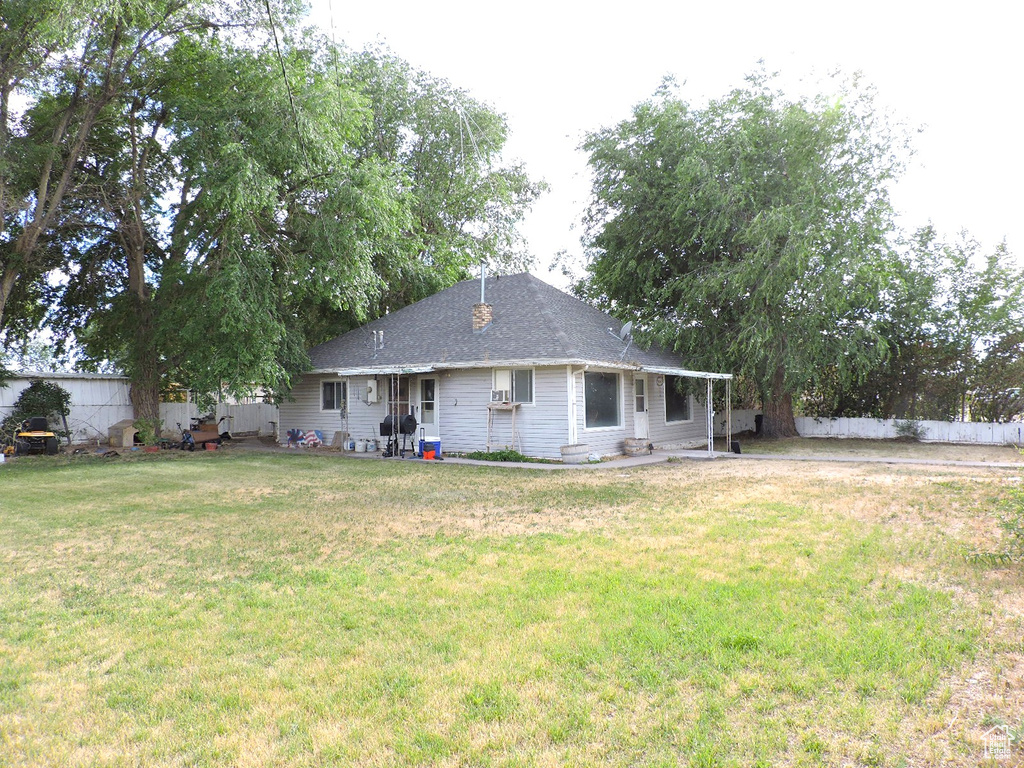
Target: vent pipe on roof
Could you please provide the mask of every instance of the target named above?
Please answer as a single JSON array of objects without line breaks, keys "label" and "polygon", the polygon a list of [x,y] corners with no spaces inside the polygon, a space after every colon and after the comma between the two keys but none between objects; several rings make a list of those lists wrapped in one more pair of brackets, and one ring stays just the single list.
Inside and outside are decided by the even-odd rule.
[{"label": "vent pipe on roof", "polygon": [[486,263],[482,261],[481,264],[481,289],[480,304],[486,304],[485,291],[486,269]]}]

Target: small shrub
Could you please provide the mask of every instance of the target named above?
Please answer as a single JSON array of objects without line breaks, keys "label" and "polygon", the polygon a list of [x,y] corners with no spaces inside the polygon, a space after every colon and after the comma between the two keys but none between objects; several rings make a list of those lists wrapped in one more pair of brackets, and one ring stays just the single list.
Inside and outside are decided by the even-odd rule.
[{"label": "small shrub", "polygon": [[1024,563],[1024,489],[1016,489],[1010,496],[1004,512],[1000,517],[999,525],[1006,535],[1006,543],[1002,551],[996,552],[979,552],[968,554],[968,559],[977,562],[984,562],[995,565],[1000,565],[1012,563]]},{"label": "small shrub", "polygon": [[157,444],[157,425],[150,420],[142,419],[133,421],[133,425],[136,430],[138,439],[143,445],[152,446]]},{"label": "small shrub", "polygon": [[1016,561],[1024,561],[1024,492],[1018,492],[1015,496],[1013,506],[1000,520],[1000,526],[1007,535],[1007,551]]},{"label": "small shrub", "polygon": [[485,451],[478,451],[466,453],[465,457],[470,459],[484,461],[509,462],[531,462],[530,458],[513,449],[506,448],[501,450],[487,452]]},{"label": "small shrub", "polygon": [[895,423],[895,431],[899,440],[918,442],[924,439],[927,434],[927,429],[922,425],[920,421],[910,419],[908,420],[897,420]]}]

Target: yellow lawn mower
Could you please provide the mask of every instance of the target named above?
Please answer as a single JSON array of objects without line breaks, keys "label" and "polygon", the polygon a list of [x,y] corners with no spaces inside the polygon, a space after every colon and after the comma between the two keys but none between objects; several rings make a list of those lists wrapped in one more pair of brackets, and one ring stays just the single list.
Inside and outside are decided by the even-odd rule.
[{"label": "yellow lawn mower", "polygon": [[21,430],[15,434],[14,451],[16,456],[44,453],[48,455],[54,455],[58,453],[59,442],[57,436],[49,429],[48,420],[44,417],[33,417],[22,422]]}]

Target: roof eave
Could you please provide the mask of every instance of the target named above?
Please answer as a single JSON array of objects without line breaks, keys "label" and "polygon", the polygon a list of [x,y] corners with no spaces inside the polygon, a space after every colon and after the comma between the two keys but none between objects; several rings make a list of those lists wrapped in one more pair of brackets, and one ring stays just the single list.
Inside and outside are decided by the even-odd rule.
[{"label": "roof eave", "polygon": [[641,372],[692,378],[725,380],[734,378],[732,374],[699,371],[667,366],[652,366],[633,362],[611,361],[575,358],[563,359],[519,359],[445,362],[428,365],[387,365],[344,368],[326,368],[314,369],[308,373],[318,375],[357,376],[388,375],[404,375],[428,373],[447,370],[466,369],[519,367],[570,366],[584,366],[617,370],[629,370]]}]

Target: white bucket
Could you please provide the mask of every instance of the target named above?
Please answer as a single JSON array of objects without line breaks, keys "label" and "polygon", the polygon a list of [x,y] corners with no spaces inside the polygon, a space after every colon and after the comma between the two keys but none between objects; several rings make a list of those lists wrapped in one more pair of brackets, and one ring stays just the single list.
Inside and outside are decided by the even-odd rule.
[{"label": "white bucket", "polygon": [[1,452],[0,450],[0,464],[4,463],[6,459],[6,457],[2,450]]},{"label": "white bucket", "polygon": [[355,443],[355,452],[361,452],[365,453],[367,449],[367,444],[366,440],[357,440]]},{"label": "white bucket", "polygon": [[349,437],[345,442],[344,447],[345,451],[355,451],[355,441]]},{"label": "white bucket", "polygon": [[366,440],[366,452],[377,452],[377,443],[376,439],[371,438]]}]

